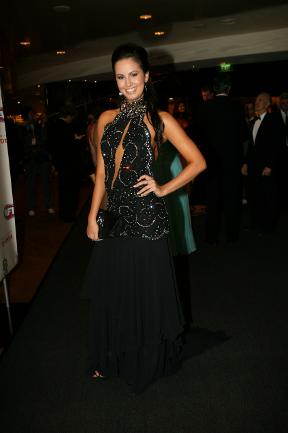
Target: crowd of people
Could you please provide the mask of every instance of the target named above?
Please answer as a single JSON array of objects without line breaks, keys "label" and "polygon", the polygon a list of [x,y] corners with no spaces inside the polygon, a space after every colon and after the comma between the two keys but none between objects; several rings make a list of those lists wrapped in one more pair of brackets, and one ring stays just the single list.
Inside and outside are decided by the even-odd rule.
[{"label": "crowd of people", "polygon": [[275,228],[281,209],[287,206],[287,122],[285,116],[287,109],[287,93],[282,93],[279,98],[279,106],[273,106],[271,96],[265,92],[259,93],[256,97],[254,103],[248,102],[246,108],[239,102],[231,99],[229,95],[232,83],[228,75],[214,81],[214,97],[203,104],[199,113],[198,124],[198,138],[207,163],[205,186],[207,211],[206,240],[212,244],[218,244],[222,226],[227,242],[236,242],[239,237],[241,214],[241,204],[247,202],[249,217],[247,228],[257,230],[259,234],[271,233]]},{"label": "crowd of people", "polygon": [[[191,215],[206,214],[206,242],[214,246],[223,239],[230,243],[238,242],[240,228],[255,230],[260,234],[270,233],[275,229],[280,212],[287,209],[288,155],[287,123],[288,93],[282,92],[276,103],[272,104],[272,97],[266,92],[260,92],[255,98],[251,98],[244,103],[240,100],[230,97],[232,81],[228,74],[219,74],[214,77],[213,85],[201,87],[202,102],[193,116],[189,113],[189,107],[180,99],[176,101],[168,101],[167,110],[176,118],[204,155],[208,168],[192,182],[189,188],[189,196]],[[243,218],[243,204],[248,206],[248,220]]]},{"label": "crowd of people", "polygon": [[[12,184],[13,188],[19,176],[23,175],[26,188],[26,211],[28,216],[33,217],[44,207],[49,215],[57,214],[64,222],[73,222],[76,215],[81,184],[90,178],[93,183],[95,179],[95,152],[93,144],[93,130],[96,120],[96,113],[92,112],[85,116],[80,116],[72,104],[63,105],[58,114],[54,114],[49,119],[45,113],[38,113],[31,107],[25,107],[22,112],[22,122],[14,123],[9,117],[6,123],[6,128]],[[53,186],[53,178],[56,179],[56,192]]]}]

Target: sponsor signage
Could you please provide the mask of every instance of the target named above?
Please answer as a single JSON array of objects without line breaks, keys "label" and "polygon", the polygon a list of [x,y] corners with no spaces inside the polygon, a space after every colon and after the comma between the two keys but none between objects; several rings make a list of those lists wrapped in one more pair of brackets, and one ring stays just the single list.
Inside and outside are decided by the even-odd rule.
[{"label": "sponsor signage", "polygon": [[0,89],[0,264],[0,282],[14,268],[18,261],[16,233],[14,210],[10,172],[6,133],[2,99],[1,86]]}]

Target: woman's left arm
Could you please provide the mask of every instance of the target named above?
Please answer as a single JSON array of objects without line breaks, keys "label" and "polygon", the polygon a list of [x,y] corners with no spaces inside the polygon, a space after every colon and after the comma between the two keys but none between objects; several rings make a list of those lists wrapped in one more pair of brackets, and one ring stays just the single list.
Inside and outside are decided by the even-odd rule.
[{"label": "woman's left arm", "polygon": [[173,192],[187,184],[206,168],[206,163],[204,158],[196,145],[188,136],[183,129],[173,117],[168,112],[161,112],[159,113],[164,125],[163,137],[164,141],[169,140],[174,146],[187,163],[181,172],[173,179],[161,186],[156,183],[154,179],[146,175],[140,177],[135,187],[144,186],[138,193],[139,195],[144,196],[153,191],[159,197],[165,196]]}]

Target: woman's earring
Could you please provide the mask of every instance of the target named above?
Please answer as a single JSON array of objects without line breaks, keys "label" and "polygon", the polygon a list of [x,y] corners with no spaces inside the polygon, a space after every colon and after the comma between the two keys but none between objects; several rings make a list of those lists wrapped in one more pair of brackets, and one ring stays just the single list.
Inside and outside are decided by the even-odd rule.
[{"label": "woman's earring", "polygon": [[119,92],[119,96],[122,96],[122,92]]}]

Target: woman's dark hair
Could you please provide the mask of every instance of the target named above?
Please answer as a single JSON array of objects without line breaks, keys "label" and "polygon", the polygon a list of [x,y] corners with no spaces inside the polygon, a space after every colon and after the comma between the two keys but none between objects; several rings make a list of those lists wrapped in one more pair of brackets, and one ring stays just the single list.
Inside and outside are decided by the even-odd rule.
[{"label": "woman's dark hair", "polygon": [[[162,134],[163,132],[163,123],[158,113],[157,106],[157,99],[153,84],[150,77],[145,85],[144,90],[144,101],[147,105],[147,115],[148,119],[154,128],[155,132],[155,141],[158,147],[160,146],[163,140]],[[115,72],[115,64],[120,60],[129,58],[133,58],[138,64],[140,66],[144,73],[148,72],[150,68],[147,51],[142,47],[138,45],[131,43],[126,43],[128,44],[123,44],[117,47],[114,51],[111,58],[112,64],[113,72]]]}]

